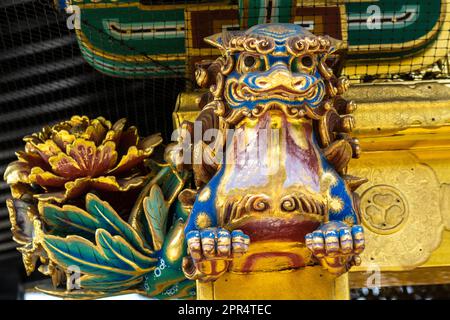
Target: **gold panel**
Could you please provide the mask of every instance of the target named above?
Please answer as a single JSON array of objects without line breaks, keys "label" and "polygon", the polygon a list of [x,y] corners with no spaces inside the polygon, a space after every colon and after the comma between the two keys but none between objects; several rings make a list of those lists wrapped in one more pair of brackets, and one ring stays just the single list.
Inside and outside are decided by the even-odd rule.
[{"label": "gold panel", "polygon": [[[381,270],[381,286],[398,285],[414,285],[450,283],[450,231],[443,231],[450,228],[450,86],[448,81],[430,81],[428,82],[405,82],[354,86],[346,97],[356,101],[359,109],[355,112],[356,124],[355,134],[360,139],[363,150],[361,159],[351,162],[349,172],[369,177],[369,182],[358,189],[358,193],[362,195],[362,220],[366,228],[368,240],[367,248],[362,257],[364,264],[353,269],[350,275],[350,287],[364,287],[371,271],[375,267]],[[372,206],[366,201],[372,200],[378,195],[378,204]]]},{"label": "gold panel", "polygon": [[394,270],[411,269],[424,263],[439,245],[443,228],[443,221],[440,210],[439,201],[439,192],[440,186],[434,172],[429,166],[419,163],[418,159],[410,151],[388,151],[381,154],[377,152],[364,152],[360,160],[352,161],[348,173],[368,178],[369,182],[360,187],[358,191],[361,197],[361,219],[365,227],[366,243],[366,249],[361,255],[363,268],[375,264],[386,270]]}]

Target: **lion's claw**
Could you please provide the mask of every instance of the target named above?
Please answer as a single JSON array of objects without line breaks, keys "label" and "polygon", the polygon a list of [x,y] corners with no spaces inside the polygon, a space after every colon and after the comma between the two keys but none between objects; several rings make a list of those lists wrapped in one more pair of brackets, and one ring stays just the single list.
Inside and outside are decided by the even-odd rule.
[{"label": "lion's claw", "polygon": [[352,227],[352,234],[354,246],[354,251],[356,254],[360,254],[364,250],[365,246],[364,232],[362,226],[358,225],[356,225]]},{"label": "lion's claw", "polygon": [[336,274],[340,274],[347,271],[353,265],[357,265],[361,262],[358,255],[364,250],[365,245],[363,228],[359,225],[351,227],[339,222],[330,222],[325,224],[319,229],[306,235],[305,240],[306,245],[312,253],[314,257],[318,259],[321,264],[332,273]]},{"label": "lion's claw", "polygon": [[192,260],[190,262],[186,260],[183,266],[183,270],[188,278],[193,279],[197,279],[207,281],[215,280],[227,270],[230,261],[234,258],[240,257],[247,252],[249,246],[250,238],[239,230],[235,230],[230,233],[228,230],[221,228],[207,228],[200,231],[196,230],[188,232],[186,236],[187,240],[188,250]]}]

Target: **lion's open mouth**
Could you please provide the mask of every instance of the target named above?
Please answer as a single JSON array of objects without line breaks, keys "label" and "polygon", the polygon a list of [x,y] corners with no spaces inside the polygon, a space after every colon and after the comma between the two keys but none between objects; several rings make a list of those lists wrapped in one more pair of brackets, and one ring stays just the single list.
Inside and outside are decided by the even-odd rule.
[{"label": "lion's open mouth", "polygon": [[232,229],[239,229],[250,236],[252,242],[274,240],[283,241],[291,241],[303,243],[306,234],[315,231],[323,220],[322,216],[310,214],[305,214],[303,215],[287,215],[283,218],[279,216],[272,216],[268,215],[260,216],[254,216],[250,215],[241,220],[234,221],[226,227]]},{"label": "lion's open mouth", "polygon": [[319,95],[319,86],[315,83],[304,90],[298,90],[289,86],[280,85],[278,86],[265,89],[254,89],[245,84],[232,81],[228,83],[225,91],[229,101],[234,101],[238,103],[245,101],[254,101],[274,99],[282,100],[290,102],[298,102],[311,101]]},{"label": "lion's open mouth", "polygon": [[240,88],[238,86],[236,93],[246,100],[252,100],[269,99],[274,98],[285,99],[301,101],[306,99],[308,100],[313,98],[317,95],[318,91],[318,86],[314,85],[307,89],[302,91],[296,90],[283,86],[279,86],[265,90],[255,90],[245,85],[241,85]]}]

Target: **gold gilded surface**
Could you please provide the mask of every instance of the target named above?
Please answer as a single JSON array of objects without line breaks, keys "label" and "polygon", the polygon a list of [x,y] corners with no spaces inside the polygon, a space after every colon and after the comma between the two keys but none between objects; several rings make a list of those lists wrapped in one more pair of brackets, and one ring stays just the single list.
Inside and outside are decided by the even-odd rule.
[{"label": "gold gilded surface", "polygon": [[198,197],[198,200],[202,202],[205,202],[209,199],[211,195],[211,191],[209,187],[205,187],[200,193]]},{"label": "gold gilded surface", "polygon": [[[450,192],[450,111],[448,107],[450,100],[450,87],[448,81],[431,81],[419,83],[408,82],[404,83],[361,85],[349,91],[349,97],[358,103],[358,109],[355,113],[356,125],[355,131],[364,151],[361,159],[352,163],[348,172],[368,172],[369,183],[362,186],[358,191],[362,196],[362,220],[367,229],[369,238],[362,266],[354,269],[357,272],[367,269],[371,263],[379,263],[383,272],[406,270],[420,266],[425,268],[447,266],[447,261],[435,258],[446,254],[438,252],[450,244],[442,240],[442,230],[449,227],[450,209],[449,204]],[[378,200],[385,203],[374,204],[379,210],[367,204],[372,192],[372,198],[378,194]],[[423,273],[416,270],[411,275],[412,279],[417,278],[419,283],[423,283]],[[399,256],[397,251],[403,251]],[[395,278],[390,275],[387,279]]]},{"label": "gold gilded surface", "polygon": [[168,243],[167,247],[166,256],[169,262],[174,262],[178,259],[183,255],[183,243],[185,238],[184,235],[184,224],[178,222],[168,236],[170,240]]},{"label": "gold gilded surface", "polygon": [[[400,270],[388,270],[385,268],[381,268],[380,282],[380,286],[418,285],[445,284],[450,283],[450,231],[444,231],[440,245],[431,255],[425,263],[413,269],[404,271]],[[368,279],[375,269],[364,267],[355,267],[349,275],[349,284],[351,288],[359,288],[367,286]]]},{"label": "gold gilded surface", "polygon": [[306,299],[323,300],[328,300],[332,299],[341,300],[349,300],[348,273],[337,278],[328,273],[319,266],[310,267],[310,268],[291,271],[271,272],[258,272],[246,274],[242,274],[229,272],[225,274],[215,282],[197,282],[197,298],[200,300],[231,300],[245,300],[249,299],[264,300],[302,300]]},{"label": "gold gilded surface", "polygon": [[173,111],[172,117],[174,128],[178,128],[182,122],[186,120],[193,122],[199,114],[200,110],[198,106],[201,100],[202,95],[206,90],[190,92],[184,92],[179,94],[177,101],[174,112]]},{"label": "gold gilded surface", "polygon": [[[448,108],[450,101],[450,81],[423,81],[419,82],[399,82],[376,84],[353,85],[345,96],[346,99],[355,101],[358,107],[354,113],[356,125],[353,132],[361,142],[364,151],[403,150],[422,148],[450,147],[450,108]],[[173,118],[175,128],[184,120],[194,121],[199,111],[197,104],[200,100],[201,95],[204,91],[185,93],[180,94]]]},{"label": "gold gilded surface", "polygon": [[[248,257],[255,255],[261,252],[269,252],[274,251],[274,252],[294,254],[301,257],[310,264],[311,252],[305,247],[295,242],[283,241],[259,241],[252,244],[249,248],[247,255],[234,259],[232,264],[228,270],[235,272],[240,272],[248,260]],[[258,270],[258,272],[265,273],[289,267],[292,263],[291,259],[287,256],[284,257],[279,255],[277,256],[270,256],[263,259],[258,259],[252,262],[252,270]]]},{"label": "gold gilded surface", "polygon": [[354,113],[356,125],[353,132],[360,141],[363,151],[405,150],[429,148],[433,150],[439,148],[450,148],[450,110],[449,106],[450,100],[450,81],[431,81],[429,82],[402,82],[385,84],[353,85],[344,98],[355,101],[358,107]]},{"label": "gold gilded surface", "polygon": [[374,185],[364,191],[361,195],[361,203],[363,207],[361,217],[365,225],[371,230],[376,233],[385,235],[394,233],[400,230],[408,220],[408,216],[409,210],[407,204],[408,202],[405,198],[400,190],[392,186],[386,185]]},{"label": "gold gilded surface", "polygon": [[440,189],[440,204],[442,215],[443,213],[444,224],[447,229],[450,229],[450,184],[446,183],[442,183]]},{"label": "gold gilded surface", "polygon": [[449,186],[450,184],[450,147],[446,148],[441,148],[417,150],[413,151],[415,155],[421,163],[426,163],[435,173],[440,185],[439,190],[433,190],[433,192],[438,193],[440,200],[439,202],[444,225],[448,231],[450,228],[450,206],[449,208],[450,190]]},{"label": "gold gilded surface", "polygon": [[410,152],[406,151],[364,153],[359,160],[352,163],[349,169],[349,173],[366,177],[369,181],[356,191],[361,195],[361,215],[363,224],[366,228],[366,251],[361,255],[363,267],[375,264],[386,269],[411,269],[425,262],[439,245],[443,228],[443,221],[439,204],[439,190],[440,186],[434,171],[428,165],[419,163],[418,159]]}]

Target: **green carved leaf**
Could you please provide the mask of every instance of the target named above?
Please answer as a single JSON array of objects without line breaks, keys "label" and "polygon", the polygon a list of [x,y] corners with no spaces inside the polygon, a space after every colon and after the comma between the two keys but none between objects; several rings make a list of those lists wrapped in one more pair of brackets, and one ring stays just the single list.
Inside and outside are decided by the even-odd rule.
[{"label": "green carved leaf", "polygon": [[161,249],[165,238],[166,230],[167,218],[169,209],[167,203],[165,202],[163,194],[161,188],[156,184],[151,187],[148,197],[144,198],[144,203],[143,205],[146,219],[152,236],[154,249],[159,250]]},{"label": "green carved leaf", "polygon": [[[150,182],[140,200],[140,213],[137,220],[130,220],[130,224],[124,221],[110,205],[92,194],[86,195],[86,211],[71,205],[60,207],[44,203],[40,204],[40,213],[46,225],[45,231],[40,228],[35,228],[38,233],[36,238],[46,252],[52,263],[67,271],[70,267],[77,266],[81,273],[81,289],[63,292],[44,289],[49,293],[70,299],[96,298],[126,291],[138,289],[143,282],[143,277],[152,274],[154,269],[164,258],[170,265],[164,278],[170,283],[183,281],[184,277],[181,271],[181,257],[184,256],[182,230],[184,226],[183,220],[178,221],[175,233],[172,227],[167,235],[170,202],[167,195],[175,199],[185,180],[176,175],[171,167],[164,167]],[[159,294],[172,285],[154,289],[154,294]],[[169,298],[176,285],[166,294],[161,298]],[[163,189],[172,191],[166,195]],[[186,292],[180,292],[180,296],[186,296]],[[143,229],[134,229],[137,224]],[[149,243],[153,245],[154,250],[150,249]],[[133,226],[133,221],[138,223]]]},{"label": "green carved leaf", "polygon": [[147,243],[153,243],[153,250],[161,250],[167,229],[168,211],[171,205],[176,199],[179,193],[182,189],[187,178],[187,173],[180,174],[168,164],[160,164],[151,160],[148,164],[151,168],[153,172],[157,172],[154,178],[145,186],[140,195],[136,204],[131,213],[129,222],[133,227],[141,236],[141,238],[146,239]]},{"label": "green carved leaf", "polygon": [[52,204],[44,203],[40,203],[40,213],[50,232],[55,235],[62,236],[66,236],[72,234],[80,235],[88,239],[94,239],[95,231],[99,225],[99,221],[85,211],[75,206],[67,205],[61,208]]},{"label": "green carved leaf", "polygon": [[132,277],[128,279],[119,282],[117,281],[111,281],[106,277],[93,276],[89,275],[85,275],[81,277],[81,283],[84,288],[89,288],[89,290],[97,292],[103,292],[122,291],[135,286],[139,285],[142,281],[142,276],[136,277]]},{"label": "green carved leaf", "polygon": [[168,287],[162,292],[155,296],[155,298],[160,299],[175,299],[190,300],[195,299],[196,292],[196,288],[195,281],[184,279],[173,285]]},{"label": "green carved leaf", "polygon": [[132,247],[123,238],[119,236],[112,236],[106,231],[102,229],[98,229],[96,233],[96,239],[97,243],[103,250],[104,255],[111,261],[116,261],[117,265],[126,264],[128,270],[134,270],[140,273],[149,272],[140,268],[147,266],[151,262],[157,261],[155,258],[150,258],[141,254]]},{"label": "green carved leaf", "polygon": [[103,229],[107,231],[112,235],[119,235],[134,247],[142,253],[149,255],[153,253],[146,242],[142,238],[133,227],[123,220],[107,202],[101,201],[98,197],[93,194],[86,194],[86,211],[71,205],[65,205],[62,208],[48,203],[41,203],[39,209],[44,221],[49,228],[49,233],[58,236],[78,235],[93,242],[95,233],[97,229]]},{"label": "green carved leaf", "polygon": [[[180,173],[168,164],[164,164],[158,163],[154,161],[149,161],[147,165],[151,168],[152,172],[157,172],[156,176],[152,180],[148,185],[158,184],[161,189],[164,196],[169,205],[173,203],[183,187],[189,174],[188,172]],[[143,190],[146,195],[149,189],[149,188]]]},{"label": "green carved leaf", "polygon": [[106,202],[101,200],[93,194],[87,194],[86,199],[86,210],[99,222],[98,229],[104,229],[113,235],[118,235],[120,236],[135,248],[148,255],[152,254],[152,252],[149,248],[148,244],[146,244],[135,230],[119,216],[111,206]]},{"label": "green carved leaf", "polygon": [[173,203],[184,185],[185,181],[187,177],[187,174],[180,174],[173,169],[170,166],[163,169],[166,169],[161,171],[163,174],[159,180],[158,183],[166,200],[169,204]]},{"label": "green carved leaf", "polygon": [[83,275],[81,279],[81,285],[84,290],[103,291],[111,291],[124,290],[133,286],[141,282],[144,275],[154,269],[157,261],[156,258],[146,256],[135,249],[120,236],[113,236],[107,231],[102,229],[98,229],[95,235],[96,245],[79,236],[69,236],[65,238],[51,235],[43,235],[42,245],[52,261],[61,267],[66,270],[70,267],[78,267]]}]

